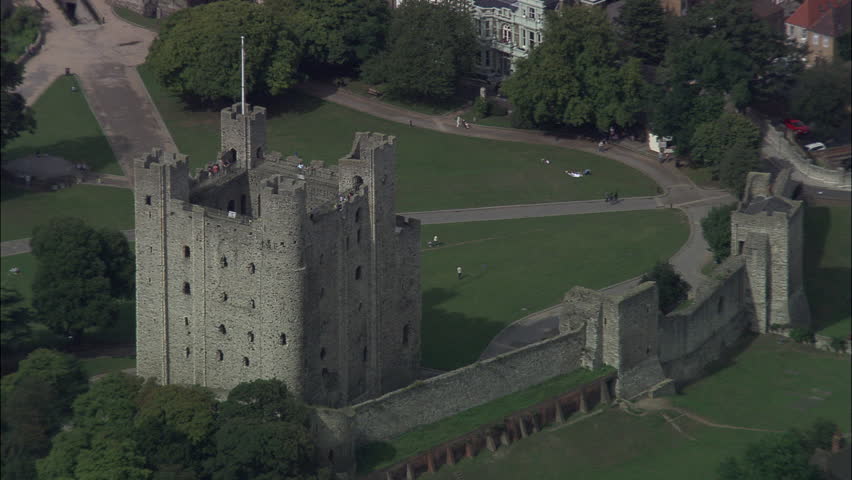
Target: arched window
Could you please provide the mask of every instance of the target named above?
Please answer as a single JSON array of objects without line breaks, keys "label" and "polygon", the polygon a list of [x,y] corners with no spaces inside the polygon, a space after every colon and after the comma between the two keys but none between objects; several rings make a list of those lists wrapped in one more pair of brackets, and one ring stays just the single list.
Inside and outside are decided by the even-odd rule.
[{"label": "arched window", "polygon": [[320,353],[320,357],[322,361],[326,356],[326,351],[324,347],[322,347]]},{"label": "arched window", "polygon": [[247,198],[245,194],[242,194],[240,198],[240,213],[241,215],[245,215],[247,211]]},{"label": "arched window", "polygon": [[409,339],[409,332],[410,328],[409,325],[405,325],[403,329],[402,342],[403,345],[408,345]]},{"label": "arched window", "polygon": [[225,326],[223,325],[225,324],[220,324],[218,328],[218,330],[221,334],[225,335],[227,331]]},{"label": "arched window", "polygon": [[322,287],[319,294],[319,297],[322,298],[324,297],[325,290],[324,287]]},{"label": "arched window", "polygon": [[279,344],[282,345],[286,345],[287,343],[287,338],[285,333],[281,333],[279,337]]},{"label": "arched window", "polygon": [[236,163],[237,159],[237,151],[233,148],[228,151],[228,157],[229,163]]},{"label": "arched window", "polygon": [[511,41],[512,37],[512,30],[510,25],[506,24],[504,24],[502,28],[502,34],[501,38],[503,42],[508,43]]},{"label": "arched window", "polygon": [[362,354],[362,358],[363,362],[367,362],[368,356],[368,350],[366,346],[363,349]]},{"label": "arched window", "polygon": [[255,339],[255,336],[252,331],[248,332],[247,336],[250,343],[254,343]]},{"label": "arched window", "polygon": [[188,317],[184,317],[184,320],[185,326],[189,326],[189,319]]},{"label": "arched window", "polygon": [[256,158],[258,159],[262,159],[263,157],[262,147],[257,147],[256,152]]},{"label": "arched window", "polygon": [[222,268],[227,267],[228,265],[228,261],[226,256],[222,256],[220,260],[220,264]]},{"label": "arched window", "polygon": [[222,350],[217,350],[216,355],[218,361],[223,361],[224,355]]},{"label": "arched window", "polygon": [[184,282],[183,287],[183,293],[187,295],[191,294],[191,288],[189,282]]},{"label": "arched window", "polygon": [[357,231],[356,236],[356,243],[360,244],[361,238],[361,230],[360,227]]},{"label": "arched window", "polygon": [[190,357],[191,352],[190,347],[186,347],[185,350],[185,357],[188,358]]},{"label": "arched window", "polygon": [[355,272],[355,279],[358,280],[361,278],[362,268],[361,266],[357,266]]},{"label": "arched window", "polygon": [[191,252],[191,251],[189,246],[185,246],[183,247],[184,257],[186,258],[190,258]]},{"label": "arched window", "polygon": [[329,372],[327,368],[323,368],[321,372],[321,374],[324,378],[325,377],[329,374]]},{"label": "arched window", "polygon": [[233,200],[229,200],[228,203],[227,207],[227,211],[230,212],[235,211],[235,201]]},{"label": "arched window", "polygon": [[243,357],[243,362],[244,366],[250,366],[250,361],[248,357]]},{"label": "arched window", "polygon": [[226,292],[222,292],[220,295],[221,301],[223,302],[227,302],[228,300],[228,296]]},{"label": "arched window", "polygon": [[717,307],[717,313],[722,313],[724,309],[724,297],[722,296],[720,296],[718,300]]},{"label": "arched window", "polygon": [[356,223],[361,221],[360,220],[361,208],[357,208],[355,213],[354,220]]},{"label": "arched window", "polygon": [[152,203],[152,196],[150,195],[146,195],[145,198],[145,204],[147,205],[151,205]]},{"label": "arched window", "polygon": [[357,311],[361,311],[363,307],[363,303],[361,302],[359,302],[357,307]]},{"label": "arched window", "polygon": [[256,304],[254,299],[251,299],[250,302],[250,306],[252,309],[256,308]]},{"label": "arched window", "polygon": [[254,263],[250,263],[248,267],[249,272],[250,274],[254,274],[256,271],[256,267]]}]

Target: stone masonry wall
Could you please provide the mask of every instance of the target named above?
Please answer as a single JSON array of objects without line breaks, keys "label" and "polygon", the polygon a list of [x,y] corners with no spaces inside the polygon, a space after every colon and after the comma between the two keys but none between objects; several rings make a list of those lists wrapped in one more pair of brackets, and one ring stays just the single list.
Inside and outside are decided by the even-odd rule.
[{"label": "stone masonry wall", "polygon": [[767,157],[779,158],[785,160],[802,174],[810,178],[843,188],[849,188],[852,184],[852,178],[849,171],[842,169],[833,170],[812,164],[811,160],[796,146],[786,139],[783,133],[768,121],[764,125],[764,134],[761,152],[762,156]]},{"label": "stone masonry wall", "polygon": [[420,382],[369,401],[352,406],[354,440],[359,443],[393,438],[418,426],[429,424],[468,409],[537,384],[580,367],[580,358],[585,336],[583,330],[565,334]]},{"label": "stone masonry wall", "polygon": [[700,376],[706,366],[720,357],[727,347],[735,343],[749,327],[750,306],[746,291],[748,282],[744,256],[730,258],[718,268],[709,282],[700,286],[693,303],[688,308],[670,313],[660,318],[658,339],[659,351],[659,358],[666,376],[678,382],[691,380]]}]

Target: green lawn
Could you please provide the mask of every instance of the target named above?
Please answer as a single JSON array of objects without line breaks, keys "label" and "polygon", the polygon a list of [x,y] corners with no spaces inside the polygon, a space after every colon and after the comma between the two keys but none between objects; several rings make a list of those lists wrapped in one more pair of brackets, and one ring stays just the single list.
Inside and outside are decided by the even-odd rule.
[{"label": "green lawn", "polygon": [[[74,163],[85,163],[95,172],[123,175],[122,171],[87,102],[76,76],[60,76],[54,82],[33,105],[37,126],[34,133],[25,133],[8,144],[3,151],[3,161],[26,156],[39,152],[62,157]],[[71,91],[72,86],[76,87],[76,92]]]},{"label": "green lawn", "polygon": [[805,252],[804,257],[805,287],[813,319],[817,330],[823,335],[846,338],[852,331],[852,232],[852,208],[836,206],[830,207],[807,207],[805,214]]},{"label": "green lawn", "polygon": [[483,426],[498,423],[507,415],[559,395],[614,371],[608,367],[596,370],[579,369],[569,373],[549,380],[540,384],[470,409],[435,423],[416,428],[388,442],[378,442],[369,444],[358,451],[358,469],[363,473],[386,467],[415,454],[478,429]]},{"label": "green lawn", "polygon": [[[355,131],[374,131],[397,135],[398,141],[398,211],[412,211],[603,198],[604,192],[617,190],[622,197],[654,195],[657,187],[651,179],[620,163],[595,155],[556,147],[478,139],[440,133],[387,121],[313,98],[293,94],[277,99],[278,104],[270,104],[267,138],[269,148],[290,156],[295,152],[307,160],[320,159],[333,164],[350,150]],[[190,112],[158,85],[150,71],[142,66],[139,71],[180,150],[189,155],[193,166],[200,167],[216,158],[219,142],[219,112]],[[591,168],[594,174],[578,180],[561,173],[567,169],[581,170]],[[546,167],[539,161],[544,157],[553,163]]]},{"label": "green lawn", "polygon": [[126,8],[118,6],[112,6],[114,13],[121,18],[131,23],[146,29],[158,32],[162,26],[163,20],[161,19],[146,17]]},{"label": "green lawn", "polygon": [[[386,93],[386,87],[384,84],[376,85],[371,85],[359,80],[354,80],[347,83],[346,88],[351,91],[360,95],[378,99],[379,101],[406,109],[430,115],[442,115],[460,109],[469,99],[458,97],[454,97],[447,101],[437,105],[433,104],[408,100],[394,97]],[[372,88],[384,94],[379,97],[375,97],[367,92]]]},{"label": "green lawn", "polygon": [[[423,247],[421,272],[423,297],[422,362],[425,366],[441,369],[452,369],[475,361],[493,337],[506,326],[528,314],[558,303],[566,291],[576,285],[597,289],[637,276],[650,269],[657,260],[670,258],[688,238],[688,224],[678,210],[663,210],[611,213],[439,225],[423,225],[422,230]],[[437,248],[427,248],[425,243],[437,234],[443,245]],[[456,278],[456,266],[462,266],[464,273],[462,281]]]},{"label": "green lawn", "polygon": [[117,372],[127,369],[136,367],[136,361],[135,357],[98,357],[94,358],[81,359],[82,368],[89,377],[102,374]]},{"label": "green lawn", "polygon": [[57,191],[45,192],[33,192],[9,185],[4,185],[0,194],[0,241],[31,237],[32,228],[47,222],[50,218],[64,216],[78,217],[94,227],[107,227],[120,230],[132,229],[134,224],[134,210],[132,192],[127,189],[88,185],[77,185]]},{"label": "green lawn", "polygon": [[685,167],[680,169],[681,172],[685,174],[698,186],[704,188],[715,188],[713,189],[721,188],[719,181],[713,179],[712,172],[710,167],[695,168],[689,167]]},{"label": "green lawn", "polygon": [[[26,303],[30,304],[32,297],[32,283],[34,279],[36,264],[35,259],[31,253],[26,253],[17,255],[4,257],[0,257],[0,286],[7,288],[16,290],[23,298]],[[19,267],[21,271],[18,275],[12,274],[9,270],[14,267]]]},{"label": "green lawn", "polygon": [[847,433],[852,425],[850,407],[852,392],[850,360],[846,355],[825,352],[772,335],[764,335],[756,338],[750,346],[730,363],[714,374],[683,389],[683,394],[673,398],[675,404],[721,423],[761,428],[782,430],[792,427],[805,427],[821,416],[837,422]]},{"label": "green lawn", "polygon": [[455,480],[460,477],[469,480],[510,480],[532,478],[539,480],[587,479],[602,480],[633,480],[644,479],[667,480],[716,480],[715,468],[725,457],[742,453],[748,443],[758,440],[765,434],[756,432],[714,429],[685,418],[677,419],[678,426],[696,440],[690,440],[675,430],[659,415],[636,417],[619,410],[611,408],[574,424],[557,428],[529,437],[493,454],[485,450],[473,459],[462,461],[454,467],[444,466],[435,474],[423,475],[422,480]]}]

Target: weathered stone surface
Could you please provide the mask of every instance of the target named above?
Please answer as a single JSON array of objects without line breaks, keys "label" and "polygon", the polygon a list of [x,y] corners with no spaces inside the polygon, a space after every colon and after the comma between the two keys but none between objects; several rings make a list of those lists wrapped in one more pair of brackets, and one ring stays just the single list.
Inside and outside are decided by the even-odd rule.
[{"label": "weathered stone surface", "polygon": [[491,453],[496,452],[497,448],[497,446],[492,435],[488,434],[487,436],[486,434],[486,447]]}]

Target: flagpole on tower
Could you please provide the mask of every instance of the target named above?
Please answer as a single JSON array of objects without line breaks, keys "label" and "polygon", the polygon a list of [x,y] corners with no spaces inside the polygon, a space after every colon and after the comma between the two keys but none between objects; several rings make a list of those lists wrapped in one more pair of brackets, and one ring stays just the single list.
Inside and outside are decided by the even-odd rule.
[{"label": "flagpole on tower", "polygon": [[245,59],[244,40],[244,36],[241,36],[241,99],[241,111],[244,116],[246,114],[245,91]]}]

